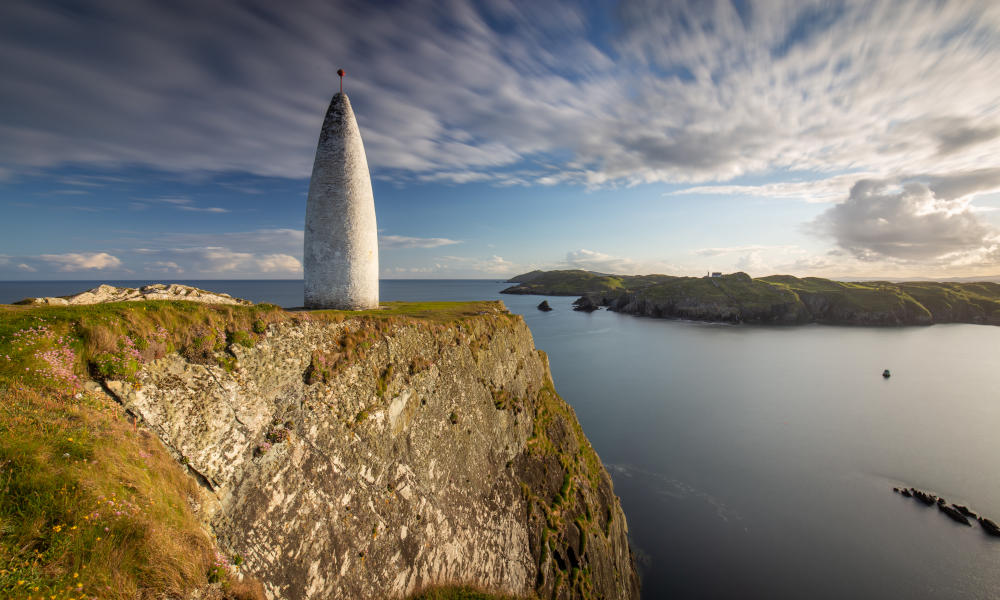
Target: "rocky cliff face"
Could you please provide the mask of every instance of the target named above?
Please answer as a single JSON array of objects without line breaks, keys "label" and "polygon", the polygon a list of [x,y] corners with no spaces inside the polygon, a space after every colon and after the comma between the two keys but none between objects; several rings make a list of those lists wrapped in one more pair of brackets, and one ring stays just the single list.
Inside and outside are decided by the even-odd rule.
[{"label": "rocky cliff face", "polygon": [[430,585],[471,583],[500,592],[558,598],[637,598],[638,583],[628,544],[626,522],[609,477],[582,432],[573,412],[553,391],[545,355],[536,350],[524,321],[497,308],[495,312],[446,324],[428,321],[352,318],[339,323],[311,321],[274,324],[254,347],[230,346],[237,363],[228,371],[215,364],[196,364],[175,353],[146,366],[133,383],[108,381],[107,388],[131,411],[140,417],[203,484],[205,495],[195,503],[224,550],[244,557],[243,571],[260,580],[270,598],[399,598]]}]

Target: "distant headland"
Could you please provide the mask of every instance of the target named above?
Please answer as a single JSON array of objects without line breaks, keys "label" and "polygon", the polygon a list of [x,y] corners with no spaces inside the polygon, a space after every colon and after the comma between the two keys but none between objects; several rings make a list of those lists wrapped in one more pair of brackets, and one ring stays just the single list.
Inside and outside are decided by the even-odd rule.
[{"label": "distant headland", "polygon": [[719,322],[769,324],[803,324],[810,323],[889,326],[964,323],[1000,325],[1000,283],[889,282],[885,281],[845,282],[813,277],[800,278],[788,275],[775,275],[753,279],[744,272],[697,277],[658,275],[613,275],[580,270],[537,270],[509,279],[514,285],[501,293],[564,296],[581,296],[574,304],[584,310],[606,307],[613,311],[644,316]]}]

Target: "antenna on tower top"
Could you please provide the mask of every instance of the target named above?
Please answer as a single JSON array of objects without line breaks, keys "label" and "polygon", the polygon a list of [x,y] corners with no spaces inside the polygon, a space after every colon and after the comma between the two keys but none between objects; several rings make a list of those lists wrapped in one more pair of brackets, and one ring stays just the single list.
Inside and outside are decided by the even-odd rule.
[{"label": "antenna on tower top", "polygon": [[339,75],[340,79],[340,92],[342,95],[343,91],[343,78],[346,73],[345,72],[342,68],[341,68],[337,70],[337,74]]}]

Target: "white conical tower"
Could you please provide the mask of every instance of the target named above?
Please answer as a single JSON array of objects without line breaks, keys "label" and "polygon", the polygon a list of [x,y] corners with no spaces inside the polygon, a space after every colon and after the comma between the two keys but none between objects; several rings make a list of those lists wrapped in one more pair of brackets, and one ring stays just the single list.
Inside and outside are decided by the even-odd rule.
[{"label": "white conical tower", "polygon": [[304,237],[304,253],[305,307],[359,310],[378,308],[379,300],[377,227],[372,187],[364,147],[350,101],[342,91],[333,96],[321,130],[309,187]]}]

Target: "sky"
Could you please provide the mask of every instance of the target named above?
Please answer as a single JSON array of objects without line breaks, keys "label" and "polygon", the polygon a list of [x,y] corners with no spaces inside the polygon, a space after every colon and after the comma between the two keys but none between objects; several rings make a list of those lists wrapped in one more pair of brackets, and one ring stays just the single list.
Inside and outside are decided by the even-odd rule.
[{"label": "sky", "polygon": [[304,208],[319,130],[342,68],[371,168],[380,239],[382,278],[504,278],[534,269],[581,268],[604,272],[698,275],[713,271],[849,278],[986,277],[1000,274],[1000,3],[992,1],[879,1],[623,0],[616,2],[409,0],[397,2],[138,0],[3,0],[0,14],[0,280],[301,278]]}]

